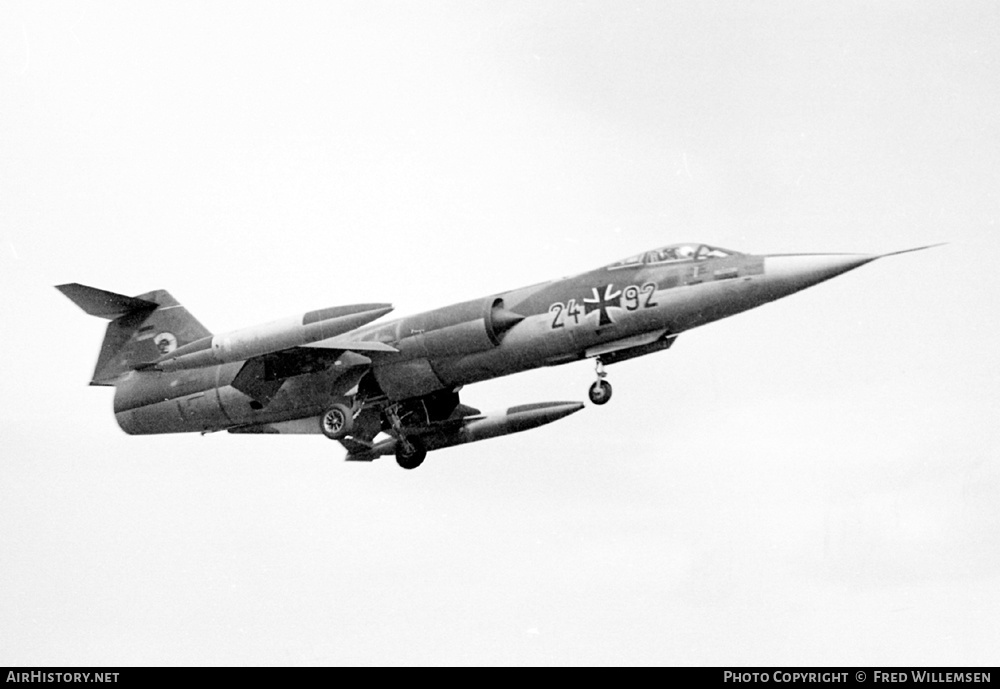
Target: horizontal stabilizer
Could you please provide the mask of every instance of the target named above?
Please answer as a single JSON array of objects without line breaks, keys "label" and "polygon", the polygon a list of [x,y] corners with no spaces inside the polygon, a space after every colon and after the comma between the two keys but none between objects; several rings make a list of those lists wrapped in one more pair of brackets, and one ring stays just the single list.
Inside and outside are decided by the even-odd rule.
[{"label": "horizontal stabilizer", "polygon": [[113,385],[132,370],[141,369],[156,361],[165,354],[212,334],[199,322],[166,290],[155,290],[132,297],[75,283],[68,283],[55,287],[88,314],[110,320],[91,381],[91,385]]},{"label": "horizontal stabilizer", "polygon": [[88,314],[112,320],[129,313],[140,311],[151,311],[157,308],[158,304],[142,299],[131,297],[75,283],[69,283],[55,287],[75,303]]}]

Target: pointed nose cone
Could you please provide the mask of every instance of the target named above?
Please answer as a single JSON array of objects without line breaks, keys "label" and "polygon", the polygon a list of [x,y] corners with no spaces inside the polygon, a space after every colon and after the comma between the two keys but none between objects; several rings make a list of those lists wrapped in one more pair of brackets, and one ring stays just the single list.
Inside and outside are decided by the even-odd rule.
[{"label": "pointed nose cone", "polygon": [[801,254],[797,255],[778,255],[765,257],[765,281],[767,296],[771,299],[775,299],[801,290],[837,276],[875,260],[880,256],[864,254]]}]

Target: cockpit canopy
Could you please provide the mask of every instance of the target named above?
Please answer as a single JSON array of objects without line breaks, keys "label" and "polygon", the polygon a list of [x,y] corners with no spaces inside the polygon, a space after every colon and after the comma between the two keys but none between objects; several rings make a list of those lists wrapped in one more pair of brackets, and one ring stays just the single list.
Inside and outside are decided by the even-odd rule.
[{"label": "cockpit canopy", "polygon": [[644,264],[661,264],[688,261],[694,261],[742,255],[738,252],[698,243],[681,243],[673,244],[632,256],[608,266],[609,269],[629,267],[634,267]]}]

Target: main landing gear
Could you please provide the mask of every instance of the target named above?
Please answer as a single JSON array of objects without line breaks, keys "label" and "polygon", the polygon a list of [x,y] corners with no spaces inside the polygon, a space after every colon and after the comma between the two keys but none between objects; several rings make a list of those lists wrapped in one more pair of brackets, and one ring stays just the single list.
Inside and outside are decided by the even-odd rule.
[{"label": "main landing gear", "polygon": [[612,395],[612,388],[611,384],[604,380],[607,376],[603,363],[600,358],[596,358],[596,370],[597,380],[593,383],[588,392],[590,400],[594,405],[601,405],[606,404],[610,399]]},{"label": "main landing gear", "polygon": [[427,449],[418,437],[407,437],[402,430],[402,423],[398,413],[397,405],[393,405],[386,408],[385,413],[387,419],[397,440],[395,456],[398,465],[404,469],[414,469],[421,465],[427,454]]},{"label": "main landing gear", "polygon": [[417,438],[406,438],[401,435],[398,439],[397,448],[395,453],[397,464],[404,469],[414,469],[421,465],[427,455],[427,451],[422,442]]},{"label": "main landing gear", "polygon": [[345,404],[337,403],[327,409],[320,418],[320,430],[327,437],[334,440],[338,440],[347,436],[353,428],[354,417],[352,409]]}]

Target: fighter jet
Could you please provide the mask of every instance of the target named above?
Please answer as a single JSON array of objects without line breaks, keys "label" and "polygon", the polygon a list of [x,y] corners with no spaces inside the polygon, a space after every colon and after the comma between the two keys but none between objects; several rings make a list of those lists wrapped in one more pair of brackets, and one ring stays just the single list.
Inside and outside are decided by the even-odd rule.
[{"label": "fighter jet", "polygon": [[391,321],[375,322],[392,310],[391,304],[369,303],[318,309],[261,325],[213,335],[166,291],[158,290],[131,297],[73,283],[56,287],[87,313],[110,320],[90,384],[115,387],[114,410],[118,424],[128,434],[199,432],[321,434],[344,445],[348,461],[369,461],[391,454],[405,470],[419,467],[429,451],[536,428],[582,410],[583,402],[561,401],[521,404],[486,415],[460,401],[459,392],[467,384],[588,358],[595,361],[596,377],[588,392],[593,405],[605,405],[613,396],[605,366],[669,349],[681,333],[795,293],[890,254],[748,254],[699,243],[679,243],[647,251],[580,274],[467,301]]}]

